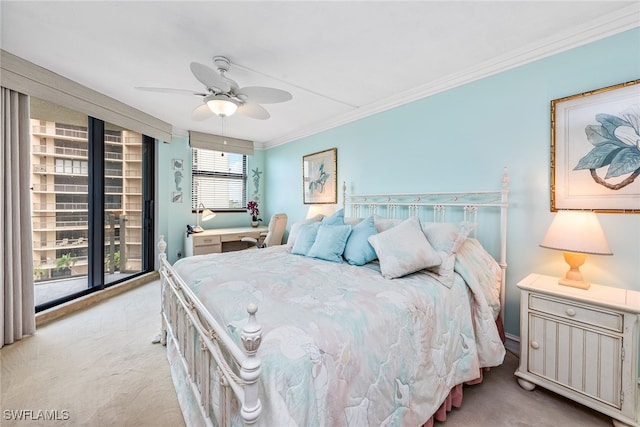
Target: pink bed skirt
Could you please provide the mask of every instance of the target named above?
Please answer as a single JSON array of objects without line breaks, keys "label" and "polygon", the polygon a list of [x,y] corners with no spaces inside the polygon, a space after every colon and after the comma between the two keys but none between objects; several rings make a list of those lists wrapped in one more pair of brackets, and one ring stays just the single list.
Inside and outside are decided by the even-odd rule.
[{"label": "pink bed skirt", "polygon": [[[447,417],[447,413],[451,411],[453,407],[458,408],[462,407],[463,395],[463,384],[458,384],[451,389],[445,400],[438,409],[426,423],[421,427],[433,427],[435,421],[444,422]],[[505,340],[504,328],[502,320],[500,316],[496,320],[496,324],[501,338],[504,344]],[[470,385],[482,383],[484,371],[489,371],[490,368],[484,368],[480,370],[480,374],[477,379],[470,381],[464,384]]]},{"label": "pink bed skirt", "polygon": [[[451,389],[449,394],[445,399],[445,400],[439,408],[425,424],[423,424],[423,427],[433,427],[435,421],[444,422],[447,417],[447,413],[451,411],[453,407],[458,408],[462,406],[463,394],[463,384],[458,384]],[[483,378],[483,372],[481,369],[480,377],[475,380],[465,383],[465,384],[469,385],[481,383]],[[489,370],[489,368],[484,368],[484,370]]]}]

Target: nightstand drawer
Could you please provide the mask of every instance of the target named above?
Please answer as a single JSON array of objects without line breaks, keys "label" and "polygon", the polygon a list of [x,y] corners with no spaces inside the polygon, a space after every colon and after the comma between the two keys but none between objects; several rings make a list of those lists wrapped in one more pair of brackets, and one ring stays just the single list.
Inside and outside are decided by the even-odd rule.
[{"label": "nightstand drawer", "polygon": [[623,328],[623,316],[619,313],[596,308],[553,298],[539,295],[531,294],[529,300],[529,309],[549,314],[579,322],[588,324],[618,332],[622,332]]}]

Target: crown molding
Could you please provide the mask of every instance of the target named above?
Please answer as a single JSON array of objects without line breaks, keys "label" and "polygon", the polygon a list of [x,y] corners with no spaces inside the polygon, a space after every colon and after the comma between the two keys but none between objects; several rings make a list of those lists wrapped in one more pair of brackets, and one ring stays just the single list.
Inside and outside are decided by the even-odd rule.
[{"label": "crown molding", "polygon": [[398,94],[385,100],[367,105],[346,113],[298,130],[269,141],[255,143],[257,149],[267,149],[275,147],[380,113],[463,85],[581,46],[611,36],[636,28],[640,26],[640,4],[634,4],[609,14],[604,15],[595,20],[583,24],[570,30],[539,41],[464,70],[410,90]]}]

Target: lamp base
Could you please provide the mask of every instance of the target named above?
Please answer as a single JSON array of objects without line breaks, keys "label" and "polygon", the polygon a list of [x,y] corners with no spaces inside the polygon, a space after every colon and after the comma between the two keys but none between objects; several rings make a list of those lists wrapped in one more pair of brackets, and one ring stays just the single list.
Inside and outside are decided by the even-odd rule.
[{"label": "lamp base", "polygon": [[590,286],[590,282],[585,281],[573,280],[565,278],[564,278],[557,280],[560,285],[572,287],[587,290]]},{"label": "lamp base", "polygon": [[568,252],[564,251],[563,255],[565,262],[571,267],[566,273],[564,278],[560,279],[558,283],[564,286],[568,286],[581,289],[589,289],[590,283],[584,280],[582,274],[578,268],[584,264],[587,255],[580,253]]}]

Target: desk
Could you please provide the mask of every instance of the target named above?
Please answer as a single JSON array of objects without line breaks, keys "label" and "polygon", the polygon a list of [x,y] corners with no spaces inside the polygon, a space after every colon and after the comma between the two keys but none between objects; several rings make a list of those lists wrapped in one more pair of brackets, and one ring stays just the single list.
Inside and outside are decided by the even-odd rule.
[{"label": "desk", "polygon": [[227,228],[209,229],[200,233],[188,234],[185,235],[185,256],[189,256],[213,253],[217,253],[245,249],[253,245],[253,243],[242,242],[241,239],[245,237],[259,238],[261,233],[266,233],[268,229],[267,225],[258,227],[245,227]]}]

